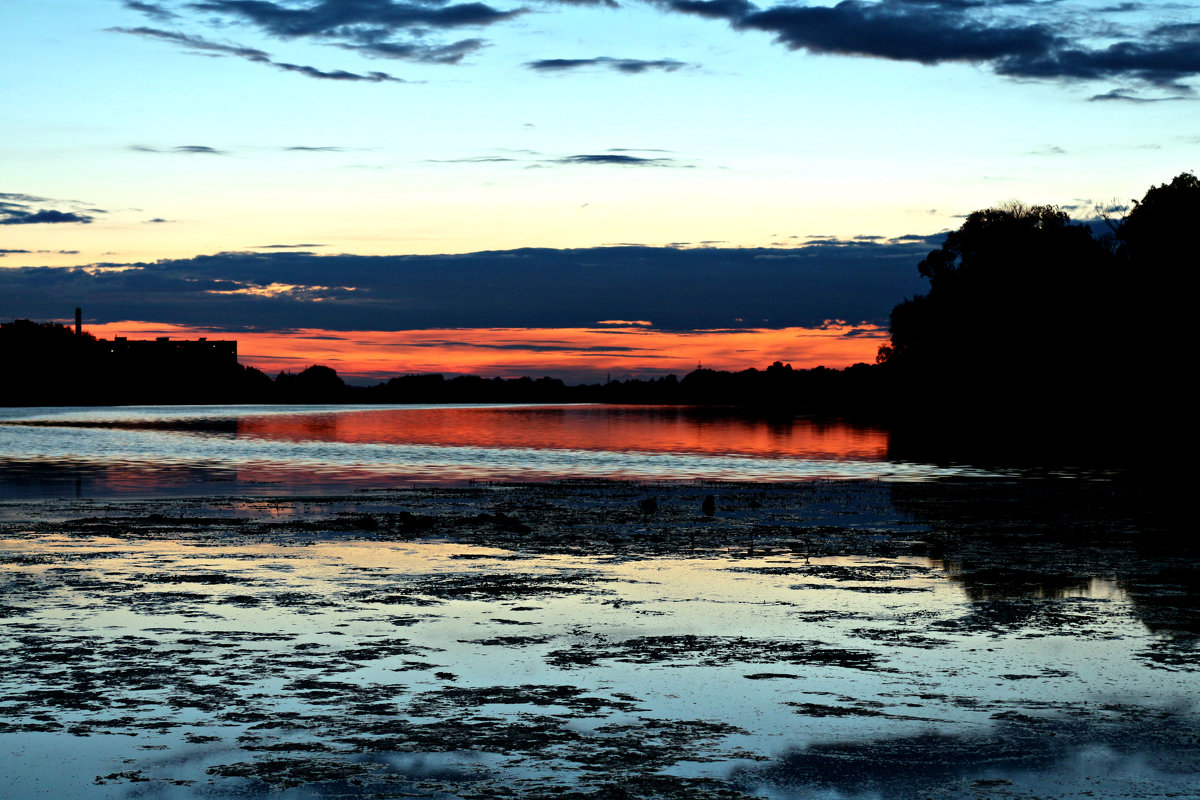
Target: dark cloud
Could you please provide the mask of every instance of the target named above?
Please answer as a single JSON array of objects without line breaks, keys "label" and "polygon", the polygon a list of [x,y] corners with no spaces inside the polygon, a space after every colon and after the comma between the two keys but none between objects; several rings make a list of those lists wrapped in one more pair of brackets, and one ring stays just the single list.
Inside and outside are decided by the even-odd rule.
[{"label": "dark cloud", "polygon": [[1172,24],[1160,25],[1151,31],[1151,35],[1156,36],[1182,39],[1198,43],[1200,43],[1200,23],[1174,23]]},{"label": "dark cloud", "polygon": [[11,254],[31,254],[35,253],[44,254],[77,255],[81,251],[75,250],[53,250],[43,249],[34,251],[25,249],[0,249],[0,257]]},{"label": "dark cloud", "polygon": [[129,149],[137,152],[156,153],[171,153],[191,155],[229,155],[228,151],[224,151],[205,145],[182,145],[167,149],[163,149],[142,145],[131,145]]},{"label": "dark cloud", "polygon": [[[1091,46],[1075,32],[1100,19],[1070,20],[1043,10],[1056,4],[1029,0],[884,0],[877,2],[846,0],[830,7],[783,4],[763,10],[743,0],[659,0],[658,6],[670,11],[726,21],[736,29],[766,31],[787,48],[821,54],[867,57],[934,65],[949,62],[985,64],[1001,75],[1016,78],[1066,81],[1133,80],[1183,91],[1182,82],[1200,75],[1200,23],[1163,24],[1144,33],[1108,26],[1104,38],[1118,40],[1101,47]],[[1133,6],[1123,5],[1109,9],[1116,12],[1133,10]],[[1009,6],[1011,13],[999,12]]]},{"label": "dark cloud", "polygon": [[157,3],[140,2],[139,0],[124,0],[123,7],[140,12],[153,19],[161,21],[169,21],[179,18],[177,14],[169,9]]},{"label": "dark cloud", "polygon": [[666,0],[659,3],[660,6],[676,12],[685,13],[712,19],[737,20],[749,15],[760,9],[745,0]]},{"label": "dark cloud", "polygon": [[73,212],[67,212],[51,209],[46,209],[32,212],[7,209],[0,211],[0,225],[16,225],[54,223],[93,223],[94,217]]},{"label": "dark cloud", "polygon": [[600,67],[627,74],[638,74],[652,70],[672,72],[689,65],[684,62],[671,59],[647,60],[603,57],[582,59],[546,59],[525,63],[528,68],[539,71],[552,72],[561,72],[583,68]]},{"label": "dark cloud", "polygon": [[[438,256],[368,256],[320,255],[276,249],[129,265],[129,269],[105,270],[106,264],[75,268],[21,268],[0,270],[0,317],[57,318],[67,297],[99,321],[130,319],[240,329],[394,330],[466,327],[593,327],[596,320],[649,320],[661,329],[682,330],[754,327],[751,321],[769,319],[772,326],[815,326],[832,317],[857,323],[885,323],[892,305],[925,289],[915,266],[931,249],[928,243],[849,242],[837,245],[811,245],[790,250],[697,248],[687,249],[637,246],[569,250],[527,249]],[[255,287],[277,287],[270,296],[250,292]]]},{"label": "dark cloud", "polygon": [[344,152],[346,148],[335,146],[288,146],[281,149],[291,152]]},{"label": "dark cloud", "polygon": [[808,247],[816,245],[826,248],[848,248],[859,250],[870,248],[877,248],[883,251],[905,252],[904,246],[918,246],[927,249],[936,248],[942,244],[947,234],[945,231],[933,234],[908,234],[896,237],[887,237],[876,235],[861,235],[849,238],[840,238],[832,236],[807,236],[804,245],[798,250],[772,251],[774,258],[795,258],[797,253],[803,254],[808,252]]},{"label": "dark cloud", "polygon": [[648,149],[610,148],[606,152],[591,154],[577,154],[562,156],[551,156],[533,151],[503,151],[518,155],[486,155],[441,159],[428,159],[425,163],[462,163],[473,164],[496,163],[509,163],[522,164],[526,168],[537,168],[564,165],[594,165],[692,168],[693,164],[688,164],[671,157],[628,155],[630,153],[667,153],[672,151]]},{"label": "dark cloud", "polygon": [[1162,25],[1151,30],[1144,41],[1119,41],[1103,48],[1093,49],[1075,45],[1058,46],[1039,53],[1028,53],[1002,59],[994,67],[1001,74],[1025,78],[1046,78],[1080,80],[1119,79],[1132,79],[1181,91],[1188,91],[1179,82],[1200,74],[1200,23]]},{"label": "dark cloud", "polygon": [[379,38],[385,33],[417,27],[442,28],[489,25],[522,14],[522,10],[504,11],[480,2],[449,4],[435,0],[427,2],[395,2],[391,0],[355,0],[348,2],[337,0],[320,0],[302,7],[263,0],[207,0],[190,4],[194,9],[216,13],[251,24],[273,35],[283,38],[318,37],[362,39]]},{"label": "dark cloud", "polygon": [[919,243],[928,245],[935,248],[941,246],[944,242],[948,232],[940,232],[933,234],[905,234],[894,238],[892,242],[899,243]]},{"label": "dark cloud", "polygon": [[620,4],[614,0],[543,0],[552,4],[578,6],[600,6],[608,8],[620,8]]},{"label": "dark cloud", "polygon": [[321,70],[311,66],[272,61],[272,65],[280,69],[291,72],[296,72],[312,78],[343,81],[387,82],[406,83],[408,82],[384,72],[373,71],[362,74],[339,69],[330,71]]},{"label": "dark cloud", "polygon": [[510,157],[494,156],[477,156],[473,157],[466,157],[451,159],[428,159],[426,163],[493,163],[512,162],[518,160]]},{"label": "dark cloud", "polygon": [[[184,6],[195,15],[193,22],[226,32],[235,26],[248,27],[282,40],[307,39],[373,58],[400,59],[423,63],[453,65],[487,45],[482,38],[469,38],[441,43],[432,38],[439,32],[468,27],[484,27],[523,15],[525,8],[501,9],[483,2],[452,2],[445,0],[201,0]],[[201,36],[146,28],[131,29],[115,28],[111,30],[165,40],[208,54],[236,56],[319,79],[379,81],[400,81],[387,73],[326,69],[275,61],[262,51],[214,42]],[[181,16],[155,3],[126,4],[159,21],[178,21]],[[567,4],[617,7],[615,0],[557,0]]]},{"label": "dark cloud", "polygon": [[275,244],[254,246],[250,249],[285,249],[308,248],[317,248],[326,247],[329,245],[316,243],[302,243],[298,244]]},{"label": "dark cloud", "polygon": [[448,64],[458,64],[466,56],[483,48],[487,44],[481,39],[473,38],[442,45],[432,45],[416,42],[377,41],[360,43],[344,43],[337,45],[343,49],[354,51],[368,56],[397,59],[402,59],[425,63]]},{"label": "dark cloud", "polygon": [[583,154],[567,156],[555,159],[553,163],[566,164],[591,164],[629,166],[642,166],[665,167],[681,166],[675,159],[659,157],[645,157],[633,156],[616,153],[604,153],[600,154]]},{"label": "dark cloud", "polygon": [[21,193],[0,193],[0,225],[20,225],[70,223],[88,224],[94,221],[94,214],[107,213],[101,209],[83,209],[92,213],[83,213],[77,208],[80,204],[67,201],[69,205],[75,205],[77,210],[67,211],[51,208],[38,208],[37,206],[55,201],[47,198]]},{"label": "dark cloud", "polygon": [[1192,99],[1189,95],[1183,94],[1155,97],[1148,97],[1137,95],[1122,89],[1113,89],[1108,92],[1091,96],[1088,101],[1095,102],[1103,102],[1110,101],[1127,102],[1140,104],[1186,100]]},{"label": "dark cloud", "polygon": [[[1191,90],[1185,84],[1200,74],[1200,23],[1186,21],[1149,27],[1140,16],[1127,13],[1150,7],[1138,2],[1120,2],[1084,13],[1073,12],[1055,0],[844,0],[832,6],[786,3],[764,8],[745,0],[649,0],[664,11],[723,21],[738,31],[764,31],[790,49],[822,54],[886,59],[924,64],[975,63],[1008,78],[1027,80],[1132,82],[1168,88],[1181,96]],[[523,6],[505,10],[483,2],[453,2],[449,0],[199,0],[184,7],[203,16],[195,20],[225,31],[241,24],[281,39],[308,39],[366,56],[436,64],[456,64],[488,43],[478,37],[439,43],[437,34],[458,28],[490,26],[528,13]],[[274,61],[263,51],[184,33],[146,28],[113,28],[117,31],[163,40],[205,54],[235,56],[322,80],[401,81],[386,73],[333,70]],[[606,57],[543,59],[527,62],[527,68],[548,73],[598,67],[633,74],[654,70],[673,71],[689,65],[670,59],[646,60]],[[126,6],[159,20],[180,17],[159,3],[126,2]],[[619,7],[616,0],[541,0],[569,5]]]},{"label": "dark cloud", "polygon": [[932,64],[949,61],[982,62],[1014,57],[1023,58],[1036,57],[1050,50],[1060,41],[1047,26],[1037,24],[1006,27],[979,22],[958,14],[927,8],[913,8],[887,3],[869,4],[846,0],[833,7],[778,6],[742,16],[735,21],[739,28],[760,30],[775,34],[777,40],[791,49],[803,49],[809,52],[864,56]]}]

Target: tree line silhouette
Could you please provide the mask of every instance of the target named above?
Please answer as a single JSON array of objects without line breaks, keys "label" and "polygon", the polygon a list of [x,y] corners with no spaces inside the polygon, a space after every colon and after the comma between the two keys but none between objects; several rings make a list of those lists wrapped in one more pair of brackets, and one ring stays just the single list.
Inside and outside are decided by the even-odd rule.
[{"label": "tree line silhouette", "polygon": [[1152,187],[1120,222],[1111,222],[1107,232],[1096,237],[1088,226],[1073,223],[1058,207],[1012,205],[975,212],[917,267],[930,284],[928,292],[899,303],[891,312],[891,344],[880,349],[879,363],[892,373],[895,404],[910,416],[1002,410],[1017,417],[1031,414],[1094,418],[1138,412],[1181,410],[1186,324],[1191,316],[1184,306],[1191,294],[1187,277],[1200,264],[1193,226],[1200,220],[1200,180],[1186,172],[1165,185]]},{"label": "tree line silhouette", "polygon": [[104,341],[61,325],[20,320],[0,325],[0,366],[6,377],[0,403],[7,405],[75,405],[149,403],[366,403],[573,402],[740,405],[876,419],[913,432],[917,442],[933,427],[953,433],[960,429],[1001,431],[1036,420],[1047,426],[1087,425],[1183,411],[1182,374],[1189,292],[1183,281],[1199,261],[1191,225],[1200,220],[1200,180],[1186,172],[1164,185],[1151,187],[1121,220],[1110,220],[1105,232],[1074,222],[1058,207],[1013,204],[974,212],[916,267],[929,284],[928,292],[901,301],[890,313],[890,344],[880,348],[877,362],[840,369],[795,369],[783,363],[733,373],[700,368],[686,375],[569,386],[555,378],[406,375],[372,386],[349,386],[330,367],[318,366],[272,377],[236,361],[200,355],[154,360],[115,350]]}]

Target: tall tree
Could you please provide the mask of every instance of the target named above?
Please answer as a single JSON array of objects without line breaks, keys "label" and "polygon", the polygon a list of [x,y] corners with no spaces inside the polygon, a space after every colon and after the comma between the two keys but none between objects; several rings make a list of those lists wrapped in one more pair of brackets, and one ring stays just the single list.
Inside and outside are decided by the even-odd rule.
[{"label": "tall tree", "polygon": [[1192,315],[1190,280],[1200,263],[1195,233],[1200,221],[1200,180],[1185,172],[1166,185],[1152,187],[1116,228],[1115,237],[1097,238],[1057,207],[1012,205],[975,212],[917,266],[930,290],[896,305],[891,314],[891,344],[880,349],[879,359],[898,379],[908,403],[956,410],[983,409],[1013,412],[1054,410],[1091,418],[1179,406],[1183,347]]},{"label": "tall tree", "polygon": [[1095,365],[1095,331],[1106,324],[1109,289],[1117,264],[1109,247],[1094,238],[1087,227],[1073,223],[1059,207],[1011,205],[972,213],[959,230],[948,235],[943,245],[920,262],[917,269],[931,284],[928,292],[898,304],[891,313],[891,346],[881,349],[880,360],[906,372],[936,390],[973,394],[985,392],[993,399],[1031,400]]}]

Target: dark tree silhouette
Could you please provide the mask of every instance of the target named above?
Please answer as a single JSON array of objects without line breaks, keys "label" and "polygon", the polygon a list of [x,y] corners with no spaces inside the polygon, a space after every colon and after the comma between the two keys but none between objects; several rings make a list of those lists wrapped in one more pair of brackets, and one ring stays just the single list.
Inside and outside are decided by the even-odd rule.
[{"label": "dark tree silhouette", "polygon": [[1153,267],[1162,272],[1199,267],[1196,243],[1196,227],[1200,220],[1200,179],[1189,173],[1182,173],[1169,183],[1149,189],[1141,201],[1134,201],[1134,207],[1118,227],[1117,236],[1121,243],[1122,255],[1133,264]]},{"label": "dark tree silhouette", "polygon": [[1185,172],[1164,185],[1152,187],[1141,201],[1137,201],[1117,229],[1118,251],[1126,279],[1120,289],[1123,295],[1119,311],[1126,330],[1124,343],[1130,359],[1152,374],[1162,377],[1178,375],[1185,363],[1184,346],[1192,339],[1191,320],[1195,315],[1192,282],[1200,263],[1197,233],[1200,228],[1200,178]]},{"label": "dark tree silhouette", "polygon": [[311,403],[331,403],[346,402],[346,385],[333,368],[322,365],[312,365],[297,374],[286,372],[280,373],[275,380],[276,395],[285,402]]},{"label": "dark tree silhouette", "polygon": [[1194,231],[1200,219],[1200,181],[1186,173],[1165,186],[1153,187],[1118,226],[1115,237],[1095,238],[1087,227],[1073,223],[1058,207],[1012,205],[975,212],[917,267],[930,284],[929,291],[896,305],[891,314],[891,344],[880,349],[879,361],[893,373],[903,413],[973,415],[985,412],[1026,418],[1035,415],[1087,419],[1164,407],[1178,396],[1177,376],[1185,321],[1183,274],[1198,265]]}]

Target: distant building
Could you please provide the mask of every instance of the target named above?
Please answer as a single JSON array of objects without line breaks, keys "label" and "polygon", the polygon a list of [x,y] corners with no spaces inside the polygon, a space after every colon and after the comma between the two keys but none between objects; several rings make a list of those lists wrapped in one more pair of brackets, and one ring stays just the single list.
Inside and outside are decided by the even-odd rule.
[{"label": "distant building", "polygon": [[132,340],[122,336],[110,340],[98,339],[82,329],[82,309],[76,309],[75,326],[19,320],[0,324],[0,373],[6,376],[0,384],[0,405],[33,405],[204,402],[237,402],[249,396],[243,382],[247,372],[238,364],[237,341],[227,340],[157,338],[149,340]]},{"label": "distant building", "polygon": [[[116,364],[141,368],[158,368],[181,369],[204,368],[237,364],[237,342],[233,340],[208,340],[205,336],[195,340],[173,340],[166,336],[150,340],[131,340],[125,337],[116,337],[111,341],[102,339],[96,340],[99,353],[111,358]],[[75,307],[75,336],[82,337],[82,308]]]},{"label": "distant building", "polygon": [[173,367],[199,365],[211,366],[237,364],[237,342],[233,340],[212,340],[202,337],[197,340],[173,340],[168,337],[159,337],[153,340],[130,340],[125,337],[115,337],[113,341],[99,340],[101,347],[119,362],[135,362],[149,366],[157,365]]}]

